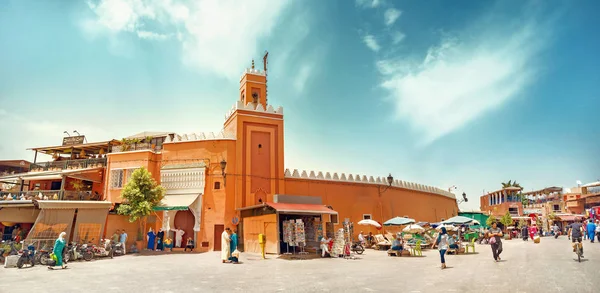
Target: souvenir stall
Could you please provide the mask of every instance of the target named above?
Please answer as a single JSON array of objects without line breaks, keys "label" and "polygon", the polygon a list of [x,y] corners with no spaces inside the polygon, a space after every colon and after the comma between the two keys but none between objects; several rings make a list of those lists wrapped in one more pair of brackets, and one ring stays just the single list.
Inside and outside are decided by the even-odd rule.
[{"label": "souvenir stall", "polygon": [[[266,253],[289,254],[298,254],[302,253],[317,254],[320,249],[321,239],[325,237],[329,238],[329,233],[333,232],[333,225],[330,225],[331,215],[339,214],[329,207],[319,204],[309,204],[274,202],[267,202],[254,206],[239,208],[244,236],[244,251],[249,252],[260,252],[259,246],[253,244],[258,242],[258,235],[262,234],[266,236]],[[299,196],[293,196],[289,198],[299,201]],[[274,199],[283,200],[282,196]],[[327,235],[323,234],[327,231]]]}]

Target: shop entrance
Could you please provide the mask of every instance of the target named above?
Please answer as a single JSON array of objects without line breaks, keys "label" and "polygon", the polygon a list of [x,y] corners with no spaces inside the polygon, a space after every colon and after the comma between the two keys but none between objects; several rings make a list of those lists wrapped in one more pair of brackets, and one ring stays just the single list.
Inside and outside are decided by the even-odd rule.
[{"label": "shop entrance", "polygon": [[319,248],[320,241],[323,236],[322,216],[319,214],[309,215],[279,214],[279,235],[280,251],[282,254],[288,252],[300,252],[301,248],[297,244],[291,245],[284,238],[285,231],[284,222],[287,221],[294,220],[294,222],[301,220],[304,226],[303,231],[299,230],[297,226],[292,227],[293,230],[288,232],[295,233],[294,238],[296,238],[297,234],[304,234],[305,243],[304,250],[306,252],[316,253]]}]

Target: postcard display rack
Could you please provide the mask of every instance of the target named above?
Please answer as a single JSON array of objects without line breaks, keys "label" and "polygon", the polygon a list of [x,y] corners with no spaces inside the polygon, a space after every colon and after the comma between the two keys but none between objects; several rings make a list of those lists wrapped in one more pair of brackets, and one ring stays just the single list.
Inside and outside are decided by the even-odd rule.
[{"label": "postcard display rack", "polygon": [[305,225],[302,219],[293,220],[285,221],[283,223],[284,234],[283,232],[284,241],[287,245],[287,252],[284,254],[290,254],[289,249],[290,246],[294,248],[294,252],[297,245],[301,250],[300,254],[305,254],[304,249],[306,245]]},{"label": "postcard display rack", "polygon": [[284,254],[291,254],[289,251],[292,246],[295,253],[296,246],[301,248],[299,254],[307,254],[306,250],[314,251],[316,254],[318,251],[320,240],[323,236],[323,231],[320,218],[316,217],[305,217],[301,219],[283,221],[283,240],[286,244],[287,248],[287,252]]},{"label": "postcard display rack", "polygon": [[350,247],[353,241],[353,237],[352,236],[354,231],[353,228],[353,223],[348,220],[350,219],[346,219],[343,224],[343,235],[345,243],[344,252],[344,257],[346,257],[350,256],[350,251],[351,251]]}]

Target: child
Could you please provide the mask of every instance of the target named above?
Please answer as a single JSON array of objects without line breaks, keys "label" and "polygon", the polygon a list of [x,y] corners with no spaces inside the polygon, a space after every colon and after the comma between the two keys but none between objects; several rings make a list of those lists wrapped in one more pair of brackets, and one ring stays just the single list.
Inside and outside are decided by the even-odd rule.
[{"label": "child", "polygon": [[232,254],[231,252],[231,255],[229,259],[230,262],[236,264],[240,263],[239,262],[239,256],[240,252],[236,249]]},{"label": "child", "polygon": [[188,251],[187,250],[189,247],[190,251],[193,251],[194,247],[194,240],[190,237],[188,237],[186,247],[185,246],[184,251]]}]

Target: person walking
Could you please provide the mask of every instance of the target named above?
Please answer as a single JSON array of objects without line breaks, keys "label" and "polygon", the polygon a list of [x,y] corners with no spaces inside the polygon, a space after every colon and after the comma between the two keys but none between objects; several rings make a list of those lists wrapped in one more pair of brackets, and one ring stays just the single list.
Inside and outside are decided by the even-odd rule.
[{"label": "person walking", "polygon": [[436,240],[436,243],[438,246],[439,251],[441,260],[441,269],[445,269],[446,268],[445,257],[446,252],[448,249],[448,238],[447,231],[445,227],[442,227],[441,230],[440,234]]},{"label": "person walking", "polygon": [[128,236],[124,229],[123,229],[121,234],[120,237],[120,242],[122,246],[123,250],[123,253],[125,256],[126,252],[126,241],[128,237]]},{"label": "person walking", "polygon": [[495,261],[499,261],[501,260],[500,255],[502,251],[502,245],[501,238],[503,235],[502,230],[498,227],[496,222],[492,222],[492,228],[489,230],[490,242],[493,254]]},{"label": "person walking", "polygon": [[53,268],[60,266],[63,270],[67,267],[63,262],[63,251],[65,247],[66,242],[65,238],[66,236],[66,232],[61,232],[55,242],[53,249],[53,253],[56,258],[56,262],[54,266],[48,266],[49,269],[55,269]]},{"label": "person walking", "polygon": [[596,225],[591,219],[588,221],[587,228],[588,238],[590,239],[591,243],[595,243],[594,242],[596,231]]},{"label": "person walking", "polygon": [[600,220],[596,220],[596,228],[595,232],[598,240],[600,243]]}]

